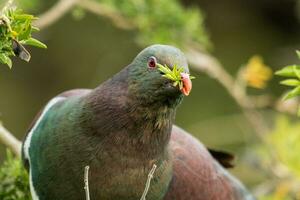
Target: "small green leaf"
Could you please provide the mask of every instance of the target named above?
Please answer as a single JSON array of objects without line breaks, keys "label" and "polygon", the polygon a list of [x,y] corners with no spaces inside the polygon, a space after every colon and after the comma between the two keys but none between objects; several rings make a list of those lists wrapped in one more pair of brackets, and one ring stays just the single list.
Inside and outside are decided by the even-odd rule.
[{"label": "small green leaf", "polygon": [[7,63],[6,63],[11,70],[12,67],[12,61],[8,56],[7,59]]},{"label": "small green leaf", "polygon": [[172,72],[175,73],[177,72],[177,66],[175,66],[177,65],[173,66],[173,68]]},{"label": "small green leaf", "polygon": [[26,39],[31,37],[31,31],[32,33],[31,26],[31,21],[28,20],[24,22],[20,28],[22,29],[18,31],[18,34],[17,39],[20,40],[26,40]]},{"label": "small green leaf", "polygon": [[296,79],[286,79],[288,80],[284,80],[280,82],[280,84],[288,86],[299,86],[300,85],[300,81]]},{"label": "small green leaf", "polygon": [[181,90],[183,87],[183,82],[181,80],[179,83],[179,89]]},{"label": "small green leaf", "polygon": [[185,70],[183,68],[179,68],[178,73],[181,73]]},{"label": "small green leaf", "polygon": [[287,93],[286,97],[285,95],[283,99],[286,100],[293,98],[299,95],[300,95],[300,86],[297,87]]},{"label": "small green leaf", "polygon": [[0,53],[0,62],[4,64],[6,64],[6,56],[4,54]]},{"label": "small green leaf", "polygon": [[15,10],[15,12],[13,12],[12,11],[11,16],[13,16],[15,20],[29,20],[36,19],[33,15],[27,14],[22,13],[20,9],[19,10]]},{"label": "small green leaf", "polygon": [[171,74],[166,74],[164,75],[162,76],[164,77],[172,80],[176,80],[175,79]]},{"label": "small green leaf", "polygon": [[299,59],[300,59],[300,51],[298,50],[296,50],[296,53]]},{"label": "small green leaf", "polygon": [[295,73],[298,78],[299,80],[300,78],[300,69],[297,69],[296,65],[295,67],[294,65],[293,69]]},{"label": "small green leaf", "polygon": [[46,49],[47,47],[46,45],[38,40],[33,38],[28,38],[30,39],[20,41],[21,44],[23,44],[37,47]]},{"label": "small green leaf", "polygon": [[276,75],[287,77],[297,77],[296,72],[298,70],[300,70],[300,66],[298,65],[290,65],[292,66],[287,66],[282,69],[275,72]]},{"label": "small green leaf", "polygon": [[10,58],[4,54],[2,53],[0,53],[0,62],[2,62],[4,64],[8,65],[8,66],[11,70],[12,66],[12,62]]},{"label": "small green leaf", "polygon": [[169,68],[158,63],[157,62],[158,70],[165,74],[168,74],[172,72]]}]

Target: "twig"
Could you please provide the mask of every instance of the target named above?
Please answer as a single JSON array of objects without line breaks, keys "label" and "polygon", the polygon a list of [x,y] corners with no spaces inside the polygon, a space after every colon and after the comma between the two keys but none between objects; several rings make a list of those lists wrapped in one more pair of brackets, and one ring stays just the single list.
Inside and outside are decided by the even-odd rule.
[{"label": "twig", "polygon": [[89,187],[89,182],[88,178],[89,174],[89,166],[87,166],[85,167],[84,176],[84,186],[85,184],[84,188],[86,196],[86,200],[90,200]]},{"label": "twig", "polygon": [[46,12],[44,14],[40,15],[38,20],[36,21],[35,21],[34,25],[41,29],[45,28],[53,24],[54,23],[66,14],[72,8],[76,5],[76,3],[80,1],[81,0],[60,0],[51,8]]},{"label": "twig", "polygon": [[217,59],[208,54],[199,52],[199,51],[192,49],[188,49],[185,53],[187,57],[188,61],[191,65],[191,67],[198,71],[204,72],[205,73],[212,78],[217,80],[227,90],[232,97],[238,101],[238,103],[244,107],[252,107],[245,96],[244,89],[240,87],[236,87],[234,79],[224,68],[219,62]]},{"label": "twig", "polygon": [[154,163],[153,166],[148,175],[148,177],[144,191],[141,198],[139,199],[142,200],[146,200],[146,196],[150,187],[151,181],[153,177],[153,175],[157,167],[156,163],[155,165]]},{"label": "twig", "polygon": [[21,142],[11,134],[8,130],[4,128],[2,124],[0,122],[0,139],[1,143],[2,143],[7,146],[10,150],[12,150],[15,155],[19,157],[21,157]]},{"label": "twig", "polygon": [[278,183],[273,180],[269,181],[265,181],[257,186],[253,189],[253,192],[256,197],[260,197],[265,196],[268,194],[270,194],[273,189],[275,188]]},{"label": "twig", "polygon": [[90,12],[100,16],[105,17],[110,19],[114,25],[122,29],[130,29],[134,28],[134,26],[130,21],[125,18],[117,11],[102,3],[97,2],[93,0],[83,0],[78,2],[78,6]]}]

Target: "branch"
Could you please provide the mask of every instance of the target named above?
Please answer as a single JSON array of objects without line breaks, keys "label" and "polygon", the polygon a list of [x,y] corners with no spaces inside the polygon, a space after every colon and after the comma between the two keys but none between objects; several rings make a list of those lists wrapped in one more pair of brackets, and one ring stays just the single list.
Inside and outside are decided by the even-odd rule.
[{"label": "branch", "polygon": [[40,15],[38,20],[36,21],[35,21],[34,25],[41,29],[45,28],[51,25],[61,18],[62,17],[76,5],[76,3],[80,1],[81,0],[59,0],[55,5],[46,12],[44,14]]},{"label": "branch", "polygon": [[153,177],[153,175],[157,167],[157,165],[153,164],[153,166],[148,175],[148,178],[146,184],[145,189],[143,193],[141,198],[139,199],[142,200],[146,200],[146,196],[150,187],[151,181]]},{"label": "branch", "polygon": [[208,54],[202,53],[196,50],[192,49],[188,49],[185,53],[189,63],[191,64],[191,68],[193,68],[197,71],[203,72],[205,73],[210,77],[217,80],[227,91],[238,103],[240,105],[244,107],[251,108],[253,108],[253,106],[248,100],[245,93],[243,88],[236,84],[234,79],[224,68],[219,62],[217,59],[212,56]]},{"label": "branch", "polygon": [[4,144],[6,146],[11,150],[13,151],[13,153],[19,157],[21,157],[21,142],[11,134],[8,130],[4,128],[2,124],[0,124],[0,142]]},{"label": "branch", "polygon": [[218,60],[210,55],[202,53],[189,47],[185,53],[187,57],[188,61],[191,65],[191,67],[198,71],[205,72],[207,75],[216,80],[222,85],[233,98],[242,109],[244,114],[248,120],[252,125],[255,131],[262,140],[265,140],[263,135],[269,131],[269,127],[267,127],[266,123],[263,116],[256,110],[255,104],[251,101],[252,99],[247,96],[244,86],[240,84],[236,84],[234,79],[225,69],[218,61]]},{"label": "branch", "polygon": [[89,187],[89,182],[88,178],[89,174],[89,166],[87,166],[85,167],[84,176],[84,185],[85,185],[84,187],[86,196],[86,200],[90,200]]},{"label": "branch", "polygon": [[105,17],[110,19],[114,25],[122,29],[130,29],[134,28],[133,24],[128,20],[126,20],[122,15],[121,17],[120,13],[114,10],[108,6],[102,3],[99,3],[95,1],[91,0],[59,0],[55,5],[43,14],[39,16],[39,19],[33,24],[36,26],[41,29],[45,28],[49,26],[50,26],[57,21],[72,9],[76,5],[86,10],[99,16]]},{"label": "branch", "polygon": [[283,97],[280,97],[282,98],[278,98],[280,99],[276,101],[274,106],[277,111],[280,112],[289,114],[293,115],[297,115],[297,111],[299,104],[299,100],[298,102],[297,98],[287,100],[283,101]]}]

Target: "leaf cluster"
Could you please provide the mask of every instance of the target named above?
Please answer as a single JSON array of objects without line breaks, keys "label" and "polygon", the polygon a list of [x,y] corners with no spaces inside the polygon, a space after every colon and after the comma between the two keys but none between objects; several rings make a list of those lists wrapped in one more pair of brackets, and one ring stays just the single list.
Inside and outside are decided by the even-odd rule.
[{"label": "leaf cluster", "polygon": [[12,153],[8,150],[7,153],[6,159],[0,168],[0,199],[3,200],[31,200],[29,185],[28,175],[19,159],[13,157]]},{"label": "leaf cluster", "polygon": [[[179,86],[179,89],[182,89],[183,87],[183,85],[181,73],[183,73],[184,69],[175,65],[172,70],[166,65],[162,65],[158,63],[157,62],[158,70],[164,74],[162,76],[173,81],[174,82],[173,85],[174,87]],[[195,79],[195,77],[191,76],[188,74],[190,79]]]},{"label": "leaf cluster", "polygon": [[38,28],[32,26],[32,21],[36,19],[33,15],[25,14],[21,10],[17,9],[9,9],[3,13],[0,17],[0,62],[7,65],[11,68],[12,64],[11,57],[13,56],[17,56],[22,59],[26,61],[30,61],[30,55],[23,45],[27,45],[42,48],[46,48],[46,45],[36,39],[32,38],[32,33],[38,31]]},{"label": "leaf cluster", "polygon": [[130,21],[137,28],[138,32],[137,40],[140,44],[145,45],[156,43],[161,43],[172,44],[179,47],[185,47],[191,44],[195,45],[196,43],[201,45],[201,48],[210,48],[211,44],[208,38],[204,25],[204,18],[199,8],[193,7],[183,7],[178,0],[125,0],[127,1],[119,0],[98,0],[99,2],[104,3],[112,9],[119,13]]},{"label": "leaf cluster", "polygon": [[299,155],[300,149],[300,123],[293,123],[289,121],[286,117],[279,117],[276,122],[276,126],[274,131],[269,135],[269,140],[270,144],[274,147],[276,154],[281,162],[286,166],[293,175],[294,178],[298,179],[299,182],[300,180],[300,159]]},{"label": "leaf cluster", "polygon": [[[273,189],[274,190],[272,194],[270,194],[270,198],[260,198],[266,200],[272,199],[277,200],[299,199],[296,196],[299,191],[300,177],[300,159],[299,155],[300,147],[300,122],[291,122],[287,117],[283,116],[278,116],[275,122],[275,126],[271,133],[266,134],[266,143],[261,144],[260,148],[256,150],[260,153],[260,163],[265,169],[268,173],[272,169],[276,174],[280,174],[280,179],[275,179],[276,183]],[[273,157],[269,154],[273,154],[274,159],[270,159]]]},{"label": "leaf cluster", "polygon": [[[287,77],[287,79],[280,82],[283,85],[285,85],[291,87],[293,88],[289,91],[287,93],[284,98],[284,100],[290,99],[296,97],[300,95],[300,65],[289,65],[278,71],[274,74],[284,77]],[[300,51],[296,51],[298,57],[300,60]],[[300,115],[300,108],[298,111],[298,115]]]}]

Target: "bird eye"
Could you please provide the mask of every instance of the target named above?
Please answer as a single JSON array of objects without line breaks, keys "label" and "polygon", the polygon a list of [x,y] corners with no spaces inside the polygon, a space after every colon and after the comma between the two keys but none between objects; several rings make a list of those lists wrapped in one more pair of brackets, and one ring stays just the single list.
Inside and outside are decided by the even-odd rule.
[{"label": "bird eye", "polygon": [[151,56],[148,60],[148,67],[151,68],[155,68],[156,66],[156,62],[157,64],[156,58],[153,56]]}]

